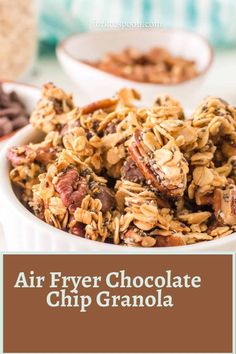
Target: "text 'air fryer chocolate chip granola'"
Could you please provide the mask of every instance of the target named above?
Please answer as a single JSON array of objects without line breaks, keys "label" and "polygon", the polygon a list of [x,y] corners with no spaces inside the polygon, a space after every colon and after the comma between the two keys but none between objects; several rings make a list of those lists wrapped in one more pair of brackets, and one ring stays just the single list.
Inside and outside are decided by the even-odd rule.
[{"label": "text 'air fryer chocolate chip granola'", "polygon": [[31,124],[46,134],[40,143],[14,147],[9,150],[8,157],[13,167],[10,173],[11,180],[21,190],[21,200],[38,217],[47,223],[67,232],[93,240],[129,246],[156,247],[186,245],[227,236],[236,230],[236,109],[222,99],[211,97],[206,98],[187,121],[180,103],[165,95],[158,96],[151,107],[137,108],[133,102],[139,98],[139,94],[133,89],[121,89],[115,97],[95,102],[83,107],[75,107],[71,96],[50,83],[43,87],[42,97],[31,116]]}]

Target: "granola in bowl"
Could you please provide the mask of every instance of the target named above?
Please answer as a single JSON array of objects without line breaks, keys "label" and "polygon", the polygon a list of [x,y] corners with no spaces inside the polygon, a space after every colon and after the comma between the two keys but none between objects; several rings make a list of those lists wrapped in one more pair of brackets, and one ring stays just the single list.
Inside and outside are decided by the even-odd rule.
[{"label": "granola in bowl", "polygon": [[44,135],[39,142],[11,148],[8,152],[8,158],[12,167],[10,173],[11,182],[19,189],[21,202],[43,221],[57,228],[83,238],[118,245],[137,247],[153,247],[182,246],[215,239],[229,235],[236,230],[236,109],[220,98],[210,97],[206,98],[187,120],[179,102],[166,95],[158,96],[151,107],[142,107],[134,102],[141,98],[134,89],[122,89],[114,97],[97,101],[82,107],[75,106],[71,95],[49,83],[43,87],[42,96],[30,118],[31,124]]}]

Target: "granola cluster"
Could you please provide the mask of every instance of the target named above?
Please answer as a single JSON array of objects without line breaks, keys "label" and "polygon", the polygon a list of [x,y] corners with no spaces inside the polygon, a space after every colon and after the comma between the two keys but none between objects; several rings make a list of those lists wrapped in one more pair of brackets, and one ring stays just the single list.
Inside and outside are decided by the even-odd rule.
[{"label": "granola cluster", "polygon": [[144,53],[135,48],[129,47],[118,53],[107,53],[99,60],[95,62],[85,61],[85,63],[104,71],[133,81],[142,82],[164,84],[176,84],[188,80],[197,76],[198,72],[195,60],[190,60],[180,57],[173,56],[170,52],[163,48],[159,47],[153,47],[148,52]]},{"label": "granola cluster", "polygon": [[7,154],[12,166],[10,177],[15,186],[19,187],[22,202],[38,217],[49,224],[75,235],[99,241],[129,246],[154,247],[186,245],[218,238],[228,235],[236,230],[236,109],[223,100],[215,97],[207,97],[195,111],[190,118],[186,119],[182,108],[178,102],[166,95],[159,95],[151,107],[139,107],[133,103],[140,98],[138,93],[131,89],[121,89],[115,97],[95,102],[83,107],[75,107],[72,97],[52,84],[48,84],[43,87],[42,97],[31,116],[31,124],[45,134],[41,142],[11,148]]}]

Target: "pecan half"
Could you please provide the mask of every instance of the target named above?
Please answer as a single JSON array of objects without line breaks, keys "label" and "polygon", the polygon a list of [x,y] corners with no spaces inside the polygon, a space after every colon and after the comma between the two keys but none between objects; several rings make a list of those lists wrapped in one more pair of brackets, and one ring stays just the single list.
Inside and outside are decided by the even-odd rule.
[{"label": "pecan half", "polygon": [[[183,196],[186,186],[186,176],[188,169],[187,164],[181,156],[181,152],[177,150],[177,146],[170,149],[165,146],[155,152],[151,151],[142,141],[142,133],[140,130],[136,130],[134,134],[134,142],[129,147],[130,154],[136,165],[146,180],[147,184],[152,185],[154,189],[162,193],[165,193],[169,197],[175,198]],[[178,153],[182,160],[176,161],[175,155]],[[174,161],[172,165],[170,161]]]},{"label": "pecan half", "polygon": [[88,190],[88,187],[86,179],[79,176],[79,174],[76,168],[75,167],[71,167],[64,172],[60,175],[57,182],[55,186],[56,191],[58,192],[62,200],[63,204],[67,207],[68,207],[71,212],[75,211],[76,208],[81,206],[82,201],[86,195]]},{"label": "pecan half", "polygon": [[47,165],[48,163],[56,158],[56,152],[54,148],[50,146],[42,146],[36,149],[36,156],[35,160],[38,162],[42,163],[43,165]]}]

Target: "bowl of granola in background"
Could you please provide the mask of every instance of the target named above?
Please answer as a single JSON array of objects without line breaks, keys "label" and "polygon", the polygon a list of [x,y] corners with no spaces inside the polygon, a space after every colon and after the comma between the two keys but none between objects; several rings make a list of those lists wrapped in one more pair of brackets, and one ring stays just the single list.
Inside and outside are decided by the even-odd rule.
[{"label": "bowl of granola in background", "polygon": [[229,137],[234,140],[236,109],[223,100],[212,97],[205,99],[194,112],[190,121],[185,121],[183,109],[177,101],[166,95],[159,96],[149,108],[138,108],[132,101],[139,98],[137,92],[127,89],[122,90],[113,98],[100,100],[79,108],[75,106],[71,96],[51,84],[46,84],[43,90],[43,95],[31,116],[31,125],[22,129],[8,142],[0,156],[0,185],[4,207],[0,215],[5,233],[7,248],[12,251],[69,251],[123,253],[151,253],[217,251],[236,251],[236,217],[235,213],[234,144],[229,143]]},{"label": "bowl of granola in background", "polygon": [[36,87],[29,85],[21,83],[8,81],[0,82],[0,147],[8,139],[12,137],[18,130],[22,128],[29,123],[29,117],[30,113],[34,107],[39,97],[39,91]]},{"label": "bowl of granola in background", "polygon": [[123,87],[134,87],[140,92],[144,101],[150,103],[150,98],[160,92],[165,92],[172,95],[186,104],[194,94],[200,87],[208,73],[213,61],[213,49],[205,38],[198,34],[182,30],[172,29],[134,29],[136,30],[92,32],[72,35],[61,42],[57,48],[57,57],[65,71],[85,94],[93,92],[96,97],[109,96],[111,91],[115,92]]}]

